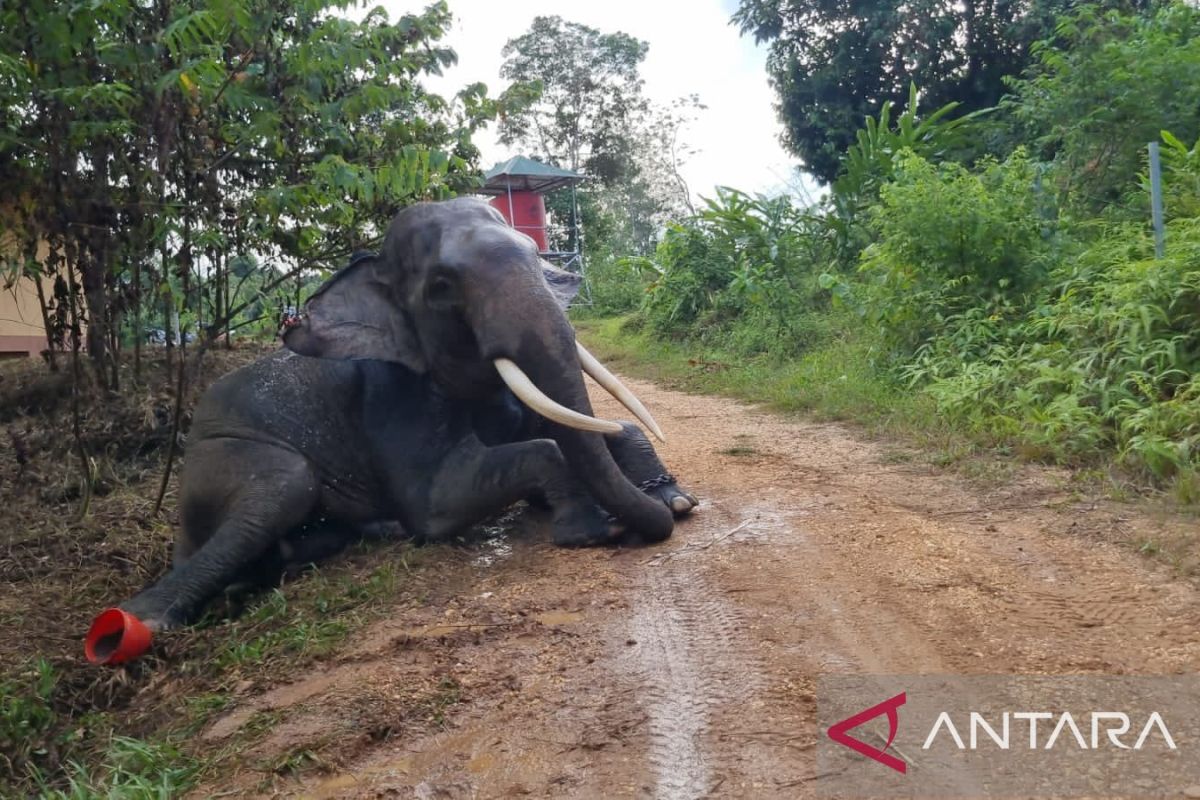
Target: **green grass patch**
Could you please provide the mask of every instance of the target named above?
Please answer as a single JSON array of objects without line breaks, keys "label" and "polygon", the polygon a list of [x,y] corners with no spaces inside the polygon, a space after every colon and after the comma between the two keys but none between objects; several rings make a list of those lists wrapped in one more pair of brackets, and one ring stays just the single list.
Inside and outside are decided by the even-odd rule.
[{"label": "green grass patch", "polygon": [[393,595],[397,579],[396,570],[392,563],[386,561],[365,576],[351,574],[332,577],[317,569],[312,569],[287,586],[287,591],[276,589],[269,592],[249,611],[217,650],[216,663],[221,670],[260,666],[282,658],[291,660],[316,658],[332,652],[363,622],[362,612],[377,606]]},{"label": "green grass patch", "polygon": [[[764,405],[783,412],[801,412],[815,419],[851,422],[873,434],[889,437],[918,450],[914,453],[885,455],[890,462],[920,460],[938,467],[953,469],[975,483],[993,485],[1013,478],[1018,461],[1064,464],[1072,469],[1074,482],[1087,491],[1104,494],[1117,501],[1127,501],[1154,488],[1145,478],[1122,468],[1118,454],[1108,451],[1095,454],[1089,459],[1065,459],[1031,443],[1028,430],[1001,431],[995,426],[971,424],[967,419],[939,410],[938,399],[929,392],[913,390],[890,378],[875,359],[881,349],[870,334],[845,325],[811,349],[792,356],[761,355],[748,357],[734,350],[696,340],[669,340],[654,335],[636,314],[610,318],[586,317],[573,321],[584,343],[606,362],[625,373],[685,391],[721,395]],[[1184,469],[1165,485],[1180,510],[1194,510],[1200,500],[1200,472]],[[732,447],[717,452],[723,455],[750,455],[754,448],[746,442],[735,442]]]},{"label": "green grass patch", "polygon": [[[40,658],[0,683],[0,796],[34,795],[53,798],[165,798],[181,796],[207,773],[237,760],[240,749],[269,732],[279,721],[278,712],[262,712],[242,728],[236,746],[203,753],[195,744],[195,735],[233,702],[228,688],[239,679],[279,680],[339,647],[352,632],[376,617],[394,599],[400,569],[408,570],[414,558],[409,544],[386,546],[363,544],[325,570],[310,569],[279,588],[251,596],[251,604],[240,613],[216,610],[194,628],[171,635],[185,637],[196,656],[174,666],[160,665],[178,673],[175,696],[164,699],[159,710],[128,717],[116,709],[77,714],[70,673]],[[271,768],[288,774],[319,766],[312,754],[298,753]],[[368,554],[387,559],[373,566],[363,562]],[[129,674],[148,678],[155,670],[144,667]]]},{"label": "green grass patch", "polygon": [[92,800],[97,797],[112,800],[168,800],[179,797],[194,785],[201,768],[200,762],[185,753],[172,743],[114,736],[98,765],[69,764],[65,788],[51,788],[41,780],[41,796],[53,800]]},{"label": "green grass patch", "polygon": [[[691,392],[716,394],[762,404],[784,412],[805,412],[820,420],[853,421],[874,432],[903,436],[925,446],[950,451],[952,443],[969,448],[971,443],[941,420],[929,398],[915,394],[882,377],[872,361],[873,346],[862,337],[839,335],[807,352],[788,359],[766,355],[750,358],[716,347],[691,342],[661,340],[639,326],[636,317],[578,319],[574,322],[582,340],[603,360],[623,372]],[[754,449],[740,442],[731,449]]]}]

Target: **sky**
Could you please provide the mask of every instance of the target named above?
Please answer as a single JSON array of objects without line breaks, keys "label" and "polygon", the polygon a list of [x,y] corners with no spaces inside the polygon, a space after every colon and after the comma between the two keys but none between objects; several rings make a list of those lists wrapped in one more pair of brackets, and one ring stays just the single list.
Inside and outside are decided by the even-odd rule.
[{"label": "sky", "polygon": [[[743,37],[729,22],[738,0],[448,0],[456,21],[444,42],[458,53],[459,63],[428,82],[430,89],[446,95],[478,80],[488,85],[490,95],[497,95],[508,84],[499,77],[503,44],[527,31],[536,15],[555,15],[607,32],[623,31],[649,43],[649,52],[641,68],[647,97],[662,104],[694,92],[707,107],[681,135],[681,141],[696,149],[681,170],[694,196],[713,196],[716,185],[725,185],[754,193],[779,194],[795,184],[796,159],[785,152],[779,142],[781,127],[773,107],[774,98],[765,69],[766,47],[756,46],[752,37]],[[476,136],[485,169],[517,153],[497,143],[491,129]],[[381,0],[391,17],[420,11],[427,4],[416,0]]]}]

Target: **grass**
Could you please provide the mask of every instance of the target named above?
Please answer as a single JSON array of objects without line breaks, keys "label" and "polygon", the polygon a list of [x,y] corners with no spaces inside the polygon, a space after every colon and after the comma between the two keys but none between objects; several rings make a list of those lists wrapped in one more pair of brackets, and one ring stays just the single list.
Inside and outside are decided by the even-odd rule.
[{"label": "grass", "polygon": [[[907,460],[919,459],[938,467],[952,469],[978,485],[995,485],[1013,478],[1019,461],[1047,463],[1046,453],[1019,446],[983,431],[971,430],[948,421],[928,394],[912,391],[887,379],[875,362],[871,335],[858,332],[838,334],[811,349],[789,358],[766,356],[751,357],[690,341],[674,341],[657,338],[643,328],[637,315],[606,317],[584,316],[573,321],[583,340],[601,359],[626,373],[686,391],[722,395],[767,406],[781,412],[802,413],[816,420],[848,422],[917,450],[919,454],[902,456]],[[1124,474],[1112,461],[1071,463],[1071,480],[1083,491],[1102,494],[1118,502],[1153,493],[1153,488]],[[1169,495],[1182,511],[1195,511],[1200,499],[1200,475],[1188,472],[1172,482]],[[751,455],[753,447],[740,441],[721,455]]]},{"label": "grass", "polygon": [[445,726],[447,710],[462,701],[462,687],[453,677],[443,676],[434,690],[422,702],[427,720],[440,728]]},{"label": "grass", "polygon": [[[169,430],[171,386],[163,363],[150,353],[140,385],[133,381],[129,363],[122,366],[122,392],[87,404],[81,427],[99,477],[87,516],[78,520],[80,471],[72,449],[69,383],[33,360],[0,364],[0,415],[6,446],[0,447],[0,501],[9,524],[0,533],[0,623],[8,633],[0,642],[0,797],[175,797],[216,770],[235,767],[249,747],[273,728],[269,724],[240,733],[234,746],[205,746],[196,735],[240,697],[235,687],[264,687],[289,680],[341,646],[356,629],[383,614],[421,578],[422,551],[402,542],[357,545],[319,570],[311,569],[283,581],[277,588],[219,602],[199,624],[158,636],[152,652],[130,666],[98,669],[81,658],[82,635],[96,612],[134,594],[168,568],[176,526],[174,481],[162,514],[152,515]],[[262,349],[212,352],[196,388],[261,355]]]},{"label": "grass", "polygon": [[[387,548],[360,546],[347,563],[337,563],[327,571],[312,569],[281,587],[258,596],[244,613],[232,619],[208,618],[207,623],[177,635],[192,642],[195,657],[149,667],[136,667],[125,677],[139,683],[156,674],[173,673],[176,697],[162,698],[171,709],[162,725],[124,717],[120,709],[80,714],[62,704],[73,699],[64,692],[63,677],[47,659],[37,659],[26,669],[0,683],[0,768],[0,795],[36,794],[52,798],[165,798],[179,796],[206,773],[238,758],[239,750],[270,732],[280,722],[278,712],[259,712],[239,732],[238,747],[202,754],[193,744],[195,735],[233,702],[227,687],[248,676],[259,681],[279,680],[336,649],[350,633],[387,609],[398,580],[392,557],[368,569],[363,562],[385,549],[405,552],[412,547],[401,543]],[[295,773],[320,764],[311,754],[298,754],[271,768],[281,773]],[[440,716],[445,708],[457,701],[457,685],[438,692],[429,712]],[[115,733],[127,728],[147,730],[142,738]],[[58,751],[67,755],[56,761],[51,756]]]},{"label": "grass", "polygon": [[391,560],[378,564],[368,575],[342,575],[333,577],[318,569],[308,570],[300,579],[289,584],[287,592],[277,589],[268,592],[247,613],[234,635],[227,637],[215,655],[218,666],[226,670],[260,666],[281,659],[302,663],[332,653],[351,632],[361,626],[366,618],[365,614],[378,607],[393,595],[397,582],[397,572]]},{"label": "grass", "polygon": [[[627,373],[686,391],[717,394],[764,405],[785,412],[804,412],[819,420],[853,421],[876,433],[900,436],[927,448],[951,453],[971,443],[940,420],[930,399],[913,394],[881,378],[872,361],[871,345],[861,337],[836,338],[791,360],[768,357],[751,358],[689,343],[662,340],[639,328],[635,317],[583,318],[574,322],[584,342],[603,360]],[[733,449],[750,448],[739,443]]]},{"label": "grass", "polygon": [[40,786],[42,797],[54,800],[91,800],[96,797],[112,800],[153,800],[157,798],[168,800],[178,797],[193,786],[201,768],[200,762],[180,751],[174,744],[114,736],[98,766],[73,763],[69,766],[65,787],[54,788],[44,783]]},{"label": "grass", "polygon": [[[858,332],[826,339],[824,343],[791,358],[745,357],[726,350],[689,341],[672,341],[653,337],[634,315],[621,317],[584,316],[574,321],[582,340],[601,359],[621,372],[689,392],[721,395],[816,419],[849,422],[890,441],[883,458],[885,463],[921,463],[952,470],[973,484],[988,488],[1010,483],[1018,474],[1019,462],[1047,460],[1005,440],[953,425],[937,412],[933,399],[888,381],[872,360],[871,334]],[[1194,515],[1200,510],[1200,476],[1192,472],[1178,477],[1167,492],[1157,491],[1123,471],[1112,459],[1072,464],[1061,486],[1075,496],[1103,496],[1120,503],[1143,502],[1143,512]],[[1198,573],[1194,535],[1163,534],[1153,538],[1125,542],[1131,549],[1162,562],[1184,576]],[[752,456],[753,442],[740,440],[716,453],[729,456]]]}]

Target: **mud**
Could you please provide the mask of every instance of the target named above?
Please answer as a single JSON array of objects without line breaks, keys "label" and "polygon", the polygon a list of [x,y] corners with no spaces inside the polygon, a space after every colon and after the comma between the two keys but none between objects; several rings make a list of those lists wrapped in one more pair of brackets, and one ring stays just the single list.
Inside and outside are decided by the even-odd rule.
[{"label": "mud", "polygon": [[[826,673],[1110,674],[1187,672],[1200,669],[1200,592],[1174,568],[1136,554],[1133,544],[1161,536],[1188,537],[1195,520],[1155,516],[1077,495],[1064,473],[1031,467],[995,486],[967,482],[837,426],[788,420],[722,399],[688,396],[630,380],[668,434],[662,456],[703,503],[671,540],[655,548],[570,551],[551,547],[536,515],[519,518],[515,532],[490,537],[422,597],[361,634],[317,675],[240,702],[203,735],[222,740],[268,711],[279,725],[243,770],[207,783],[196,796],[226,792],[316,798],[385,797],[448,798],[537,797],[601,798],[805,797],[815,776],[815,679]],[[285,770],[267,766],[304,753],[306,768]],[[600,415],[621,416],[608,398],[595,397]]]}]

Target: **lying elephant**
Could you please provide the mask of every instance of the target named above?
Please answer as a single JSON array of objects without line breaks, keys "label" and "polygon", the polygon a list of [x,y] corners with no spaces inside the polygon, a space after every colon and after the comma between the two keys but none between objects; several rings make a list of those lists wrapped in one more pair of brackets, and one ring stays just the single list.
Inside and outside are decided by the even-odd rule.
[{"label": "lying elephant", "polygon": [[[627,532],[649,541],[665,540],[673,530],[673,516],[688,513],[697,501],[678,487],[637,427],[593,418],[581,370],[585,369],[658,435],[658,427],[640,402],[577,343],[563,309],[578,289],[578,278],[541,262],[531,239],[510,229],[496,211],[480,200],[463,199],[412,206],[395,217],[379,256],[360,257],[321,287],[285,332],[283,349],[214,382],[196,407],[181,479],[181,524],[172,570],[156,584],[96,620],[86,642],[89,659],[108,663],[135,657],[149,644],[149,632],[183,625],[200,614],[209,600],[232,584],[290,561],[307,562],[341,548],[349,529],[395,520],[411,535],[425,539],[443,538],[529,497],[550,506],[554,542],[567,547],[608,543]],[[141,631],[138,645],[122,639],[131,627]]]}]

